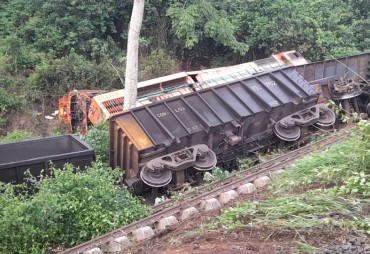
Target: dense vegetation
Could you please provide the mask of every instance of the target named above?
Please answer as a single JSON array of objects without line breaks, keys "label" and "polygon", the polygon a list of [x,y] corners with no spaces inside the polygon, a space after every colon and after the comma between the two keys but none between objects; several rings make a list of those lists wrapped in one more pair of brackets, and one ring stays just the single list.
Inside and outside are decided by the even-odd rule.
[{"label": "dense vegetation", "polygon": [[102,123],[102,124],[91,126],[87,134],[80,136],[80,138],[87,142],[90,146],[94,149],[97,160],[107,163],[108,163],[109,157],[109,135],[108,131],[109,127],[109,123]]},{"label": "dense vegetation", "polygon": [[63,170],[54,169],[53,173],[54,177],[45,177],[39,182],[35,182],[30,178],[36,193],[30,192],[26,185],[5,185],[0,183],[0,233],[1,237],[0,244],[0,253],[45,253],[46,250],[58,247],[68,247],[93,238],[144,217],[149,214],[149,210],[136,199],[130,195],[126,189],[115,184],[120,180],[120,171],[110,169],[101,162],[97,162],[85,172],[73,173],[72,165],[66,165]]},{"label": "dense vegetation", "polygon": [[[370,38],[369,1],[357,0],[297,0],[259,0],[241,1],[235,0],[221,1],[209,0],[173,1],[155,0],[146,2],[145,14],[140,43],[140,79],[146,79],[163,75],[182,69],[200,68],[201,64],[208,67],[241,62],[267,56],[274,52],[292,49],[300,50],[308,59],[315,60],[364,51],[370,49]],[[128,24],[133,1],[121,1],[109,0],[104,2],[95,0],[80,1],[72,0],[44,1],[2,0],[0,6],[0,118],[14,108],[18,108],[24,105],[24,98],[28,101],[38,101],[57,98],[71,89],[98,88],[111,89],[123,86],[116,71],[124,77],[125,51]],[[0,123],[3,127],[6,123],[3,119]],[[7,99],[13,96],[18,99]]]},{"label": "dense vegetation", "polygon": [[[123,176],[119,169],[113,170],[107,166],[108,158],[108,124],[102,124],[91,128],[87,135],[80,137],[94,148],[96,155],[96,161],[87,171],[74,173],[75,169],[70,165],[65,165],[63,169],[52,169],[53,177],[42,177],[40,182],[35,181],[35,177],[30,175],[27,184],[15,185],[0,183],[0,236],[0,253],[44,253],[47,249],[64,248],[86,241],[146,216],[150,213],[150,209],[141,203],[139,199],[131,195],[125,187],[121,185]],[[34,138],[32,134],[28,132],[16,130],[8,133],[5,137],[0,138],[0,143],[14,142]]]}]

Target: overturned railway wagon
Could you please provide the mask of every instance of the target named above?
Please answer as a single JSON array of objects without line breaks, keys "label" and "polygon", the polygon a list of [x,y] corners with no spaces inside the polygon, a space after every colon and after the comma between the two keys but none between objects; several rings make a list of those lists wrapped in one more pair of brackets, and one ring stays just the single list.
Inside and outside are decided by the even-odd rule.
[{"label": "overturned railway wagon", "polygon": [[204,171],[209,170],[218,163],[224,164],[238,157],[260,149],[280,140],[293,141],[301,138],[301,130],[312,124],[330,125],[334,123],[335,117],[334,113],[322,104],[317,104],[318,95],[304,78],[292,68],[287,68],[280,70],[266,73],[222,84],[188,94],[133,109],[113,116],[110,121],[110,163],[112,167],[120,167],[125,173],[126,177],[125,181],[132,191],[137,194],[151,188],[180,185],[186,182],[197,182]]},{"label": "overturned railway wagon", "polygon": [[296,71],[300,73],[308,82],[322,94],[322,100],[332,100],[338,104],[341,104],[346,111],[349,112],[366,113],[370,116],[370,88],[369,84],[370,78],[370,52],[331,60],[317,62],[294,67]]},{"label": "overturned railway wagon", "polygon": [[78,167],[82,170],[91,164],[95,156],[94,150],[88,145],[75,136],[73,135],[62,135],[64,136],[51,137],[24,141],[4,144],[0,144],[0,180],[1,182],[18,184],[24,182],[25,177],[25,173],[28,169],[33,176],[39,176],[42,170],[47,174],[50,168],[50,161],[57,168],[62,168],[65,163],[70,163],[76,167]]}]

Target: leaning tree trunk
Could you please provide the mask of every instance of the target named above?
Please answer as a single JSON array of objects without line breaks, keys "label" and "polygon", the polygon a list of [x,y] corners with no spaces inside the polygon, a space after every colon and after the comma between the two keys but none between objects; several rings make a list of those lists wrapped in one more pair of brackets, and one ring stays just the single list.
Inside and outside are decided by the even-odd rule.
[{"label": "leaning tree trunk", "polygon": [[125,81],[124,104],[124,109],[129,109],[135,106],[137,95],[138,69],[138,59],[139,37],[143,18],[144,8],[144,4],[145,0],[134,0],[133,9],[129,26],[128,38],[127,49],[126,70],[125,75]]}]

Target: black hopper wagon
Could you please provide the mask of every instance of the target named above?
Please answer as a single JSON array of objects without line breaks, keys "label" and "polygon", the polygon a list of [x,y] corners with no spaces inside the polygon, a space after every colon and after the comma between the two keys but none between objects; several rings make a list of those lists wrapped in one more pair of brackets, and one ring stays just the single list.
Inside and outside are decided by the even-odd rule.
[{"label": "black hopper wagon", "polygon": [[217,164],[224,165],[238,157],[261,149],[279,141],[295,141],[304,136],[308,127],[314,124],[329,126],[335,122],[335,113],[323,104],[317,104],[319,96],[307,81],[293,68],[283,69],[221,84],[213,87],[133,109],[113,116],[110,121],[110,166],[119,167],[125,172],[125,182],[133,193],[138,194],[161,187],[173,187],[181,185],[185,182],[196,183],[204,172],[211,169]]},{"label": "black hopper wagon", "polygon": [[56,168],[62,168],[65,163],[71,163],[74,167],[78,167],[82,170],[91,164],[95,157],[94,150],[88,145],[82,141],[77,137],[73,135],[64,135],[62,136],[50,137],[11,143],[0,144],[0,182],[17,184],[25,182],[25,173],[28,169],[32,175],[38,177],[42,171],[46,174],[48,174],[50,170],[50,163],[51,161]]}]

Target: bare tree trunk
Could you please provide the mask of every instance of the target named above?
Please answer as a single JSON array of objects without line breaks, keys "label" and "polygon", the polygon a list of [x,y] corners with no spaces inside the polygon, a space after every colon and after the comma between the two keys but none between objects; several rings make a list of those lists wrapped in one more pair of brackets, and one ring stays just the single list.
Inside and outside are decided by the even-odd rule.
[{"label": "bare tree trunk", "polygon": [[138,56],[139,42],[139,38],[143,17],[145,0],[134,0],[133,9],[129,26],[126,64],[125,81],[124,104],[124,110],[129,109],[135,106],[137,95],[138,69]]}]

